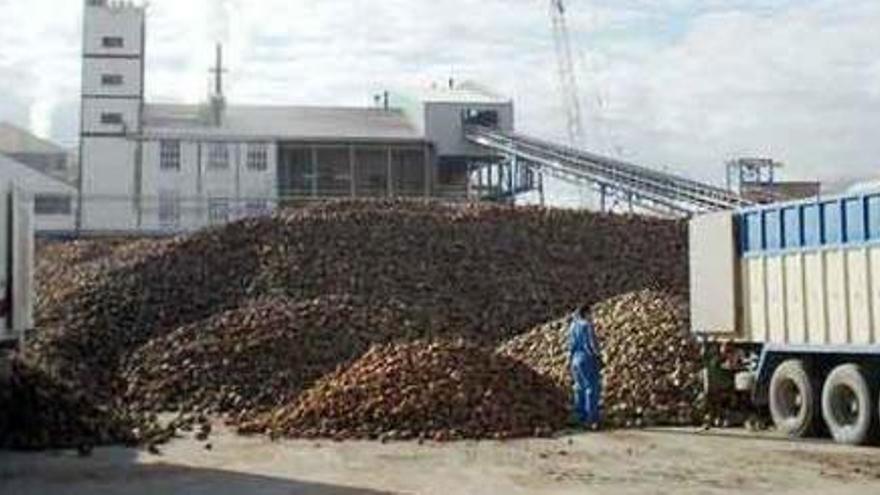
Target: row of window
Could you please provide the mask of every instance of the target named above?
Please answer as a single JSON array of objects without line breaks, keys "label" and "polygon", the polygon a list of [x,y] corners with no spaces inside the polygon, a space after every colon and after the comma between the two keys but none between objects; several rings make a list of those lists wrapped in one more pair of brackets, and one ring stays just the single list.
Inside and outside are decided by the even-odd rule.
[{"label": "row of window", "polygon": [[[175,194],[161,194],[159,198],[158,216],[160,227],[167,229],[180,228],[182,218],[181,198]],[[233,212],[229,198],[209,198],[207,207],[208,219],[211,224],[220,224],[230,222]],[[247,216],[256,216],[263,215],[269,212],[269,205],[267,200],[251,200],[244,203],[244,210],[238,213]]]},{"label": "row of window", "polygon": [[[181,167],[181,142],[177,140],[161,140],[160,145],[160,169],[168,171],[179,171]],[[248,143],[246,147],[246,167],[253,171],[266,171],[268,167],[269,146],[265,143]],[[215,170],[224,170],[229,168],[230,162],[230,154],[229,145],[225,143],[209,143],[207,147],[207,168]]]},{"label": "row of window", "polygon": [[808,203],[744,213],[741,218],[741,248],[744,253],[853,244],[875,241],[880,241],[880,194],[852,197],[816,203]]}]

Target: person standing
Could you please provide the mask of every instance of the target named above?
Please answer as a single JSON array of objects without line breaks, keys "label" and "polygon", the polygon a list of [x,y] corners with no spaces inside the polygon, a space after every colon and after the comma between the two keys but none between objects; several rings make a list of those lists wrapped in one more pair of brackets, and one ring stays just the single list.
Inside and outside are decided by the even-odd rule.
[{"label": "person standing", "polygon": [[600,351],[594,327],[584,308],[580,308],[573,314],[569,330],[570,346],[570,364],[574,387],[574,406],[576,417],[580,423],[590,428],[598,429],[601,421],[600,412],[601,388]]}]

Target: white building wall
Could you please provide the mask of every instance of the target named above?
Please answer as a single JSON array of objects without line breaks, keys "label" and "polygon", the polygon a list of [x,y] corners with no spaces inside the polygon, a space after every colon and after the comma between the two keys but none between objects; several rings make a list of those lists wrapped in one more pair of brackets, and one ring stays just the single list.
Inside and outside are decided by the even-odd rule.
[{"label": "white building wall", "polygon": [[88,173],[83,175],[83,190],[87,191],[87,195],[108,196],[124,196],[129,197],[134,194],[135,157],[136,143],[133,141],[112,137],[104,138],[90,138],[83,145],[83,151],[87,156],[100,157],[100,160],[93,160],[89,165]]},{"label": "white building wall", "polygon": [[462,117],[462,113],[467,110],[488,111],[498,111],[499,122],[498,129],[506,131],[514,131],[514,115],[512,103],[467,103],[427,102],[425,106],[425,137],[434,144],[437,155],[442,156],[480,156],[492,153],[465,140]]},{"label": "white building wall", "polygon": [[[142,53],[143,37],[143,24],[144,18],[142,9],[131,7],[91,6],[87,0],[84,13],[84,52],[97,55],[124,56],[138,56]],[[123,47],[110,47],[104,46],[104,37],[121,37],[123,41]]]},{"label": "white building wall", "polygon": [[82,196],[81,201],[83,229],[88,231],[119,230],[128,230],[136,228],[137,220],[135,205],[135,154],[137,147],[136,142],[116,137],[90,137],[82,143],[84,166],[82,170]]},{"label": "white building wall", "polygon": [[[83,101],[82,114],[82,128],[87,140],[91,138],[88,134],[101,134],[97,137],[105,137],[109,134],[115,135],[121,140],[125,140],[124,131],[135,132],[139,128],[140,114],[140,101],[132,99],[104,99],[88,98]],[[117,113],[121,114],[124,125],[102,123],[102,114]]]},{"label": "white building wall", "polygon": [[[267,148],[267,166],[265,171],[260,171],[249,169],[245,161],[242,166],[240,196],[243,200],[265,198],[271,200],[276,200],[278,192],[277,175],[278,147],[275,143],[264,143]],[[247,155],[243,155],[245,160]]]},{"label": "white building wall", "polygon": [[[143,101],[143,48],[145,20],[145,10],[128,3],[87,0],[84,12],[84,23],[81,132],[80,227],[87,231],[110,231],[135,229],[140,222],[138,203],[138,144],[131,136],[140,132]],[[108,85],[101,82],[104,75],[122,75],[122,85]],[[113,114],[120,114],[122,123],[104,122],[104,117]]]},{"label": "white building wall", "polygon": [[[84,62],[82,88],[84,95],[121,96],[127,96],[135,98],[139,98],[142,92],[142,84],[141,63],[140,59],[96,58],[86,58]],[[110,81],[104,81],[104,76],[121,76],[123,82],[118,85],[106,83]]]},{"label": "white building wall", "polygon": [[[268,152],[266,170],[252,170],[247,167],[247,143],[237,142],[180,141],[181,158],[179,170],[161,168],[161,140],[153,139],[143,143],[144,156],[142,180],[142,222],[139,229],[151,231],[176,230],[190,230],[259,213],[254,209],[262,202],[267,210],[273,209],[277,201],[277,145],[266,143]],[[229,160],[226,168],[212,167],[210,163],[211,148],[218,145],[227,147]],[[175,221],[169,221],[168,214],[172,208],[177,210],[178,216]],[[178,203],[175,209],[168,203]]]},{"label": "white building wall", "polygon": [[[203,152],[204,168],[204,175],[203,180],[205,188],[205,193],[208,198],[238,198],[239,186],[236,179],[240,176],[242,166],[241,147],[240,143],[205,143]],[[210,161],[211,148],[215,146],[225,146],[229,157],[226,168],[218,168],[211,165]]]}]

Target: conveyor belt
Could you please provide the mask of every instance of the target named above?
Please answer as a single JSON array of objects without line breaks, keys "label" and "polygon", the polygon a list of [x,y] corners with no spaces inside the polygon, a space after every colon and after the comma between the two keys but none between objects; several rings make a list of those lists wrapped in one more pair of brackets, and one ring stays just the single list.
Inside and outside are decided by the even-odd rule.
[{"label": "conveyor belt", "polygon": [[469,141],[497,152],[526,162],[543,173],[570,183],[587,186],[596,186],[623,194],[643,208],[655,211],[685,216],[708,211],[730,209],[751,205],[749,201],[724,189],[689,179],[640,166],[527,136],[480,127],[471,127],[465,133]]}]

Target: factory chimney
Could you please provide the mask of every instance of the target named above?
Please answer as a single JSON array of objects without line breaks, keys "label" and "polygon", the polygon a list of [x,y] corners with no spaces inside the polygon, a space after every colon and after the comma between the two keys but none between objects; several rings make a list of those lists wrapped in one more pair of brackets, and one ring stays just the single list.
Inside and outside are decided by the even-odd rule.
[{"label": "factory chimney", "polygon": [[226,104],[223,87],[223,75],[226,71],[223,66],[222,44],[218,43],[216,46],[216,66],[209,71],[214,75],[214,85],[213,92],[210,96],[210,102],[212,122],[216,126],[222,125],[223,117],[225,110]]}]

